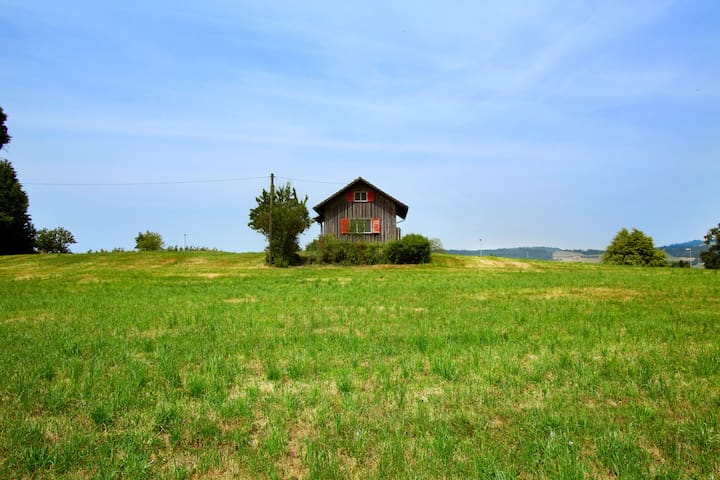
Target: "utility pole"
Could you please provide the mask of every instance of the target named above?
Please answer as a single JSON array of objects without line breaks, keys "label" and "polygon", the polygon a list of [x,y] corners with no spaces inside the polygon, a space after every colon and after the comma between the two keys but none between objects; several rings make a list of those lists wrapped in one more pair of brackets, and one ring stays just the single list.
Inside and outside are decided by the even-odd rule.
[{"label": "utility pole", "polygon": [[272,265],[273,263],[273,220],[274,198],[274,173],[271,173],[270,180],[270,203],[269,226],[269,233],[268,238],[269,242],[268,259],[269,264]]}]

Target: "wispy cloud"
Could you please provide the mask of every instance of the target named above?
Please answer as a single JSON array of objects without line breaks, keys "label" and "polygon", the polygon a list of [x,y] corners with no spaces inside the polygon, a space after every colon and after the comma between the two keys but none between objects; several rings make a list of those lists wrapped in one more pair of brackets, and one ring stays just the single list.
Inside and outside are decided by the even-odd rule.
[{"label": "wispy cloud", "polygon": [[[658,184],[663,173],[685,169],[686,157],[707,166],[716,164],[719,143],[712,127],[720,122],[719,66],[720,44],[715,19],[720,18],[720,4],[714,1],[678,2],[664,0],[610,1],[463,1],[440,5],[407,1],[386,3],[309,1],[240,2],[222,0],[194,3],[172,1],[103,3],[80,0],[64,3],[0,0],[0,38],[11,47],[0,51],[0,103],[8,112],[14,137],[12,154],[29,165],[82,165],[131,147],[133,165],[156,180],[176,158],[206,157],[217,173],[245,168],[324,172],[336,179],[347,173],[431,182],[448,197],[457,193],[452,183],[467,179],[466,190],[483,178],[503,178],[484,189],[495,197],[478,199],[499,206],[543,202],[561,205],[568,219],[582,211],[569,203],[598,202],[605,197],[631,198],[638,186],[637,171],[652,171]],[[487,211],[485,221],[498,231],[512,212]],[[696,205],[713,205],[697,184],[684,195]],[[603,226],[612,223],[612,212],[636,211],[608,200]],[[421,205],[425,198],[410,187],[407,202]],[[544,222],[562,231],[555,218],[536,215],[537,224]],[[648,201],[663,206],[667,198],[646,191]],[[440,219],[427,217],[417,230],[438,224]],[[96,163],[80,172],[109,169]],[[203,162],[188,160],[182,168],[195,168]],[[259,158],[247,167],[236,159]]]}]

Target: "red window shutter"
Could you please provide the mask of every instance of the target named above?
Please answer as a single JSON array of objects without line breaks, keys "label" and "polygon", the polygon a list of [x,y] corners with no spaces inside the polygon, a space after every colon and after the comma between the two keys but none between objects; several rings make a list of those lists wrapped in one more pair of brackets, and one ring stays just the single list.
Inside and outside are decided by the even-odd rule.
[{"label": "red window shutter", "polygon": [[381,233],[381,223],[380,218],[373,218],[372,221],[372,233]]},{"label": "red window shutter", "polygon": [[367,193],[367,201],[370,202],[374,202],[375,200],[375,192],[371,190],[368,190]]},{"label": "red window shutter", "polygon": [[341,234],[348,234],[349,232],[350,220],[347,218],[342,218],[341,221]]},{"label": "red window shutter", "polygon": [[352,190],[346,192],[346,201],[349,202],[354,202],[354,191],[350,191]]}]

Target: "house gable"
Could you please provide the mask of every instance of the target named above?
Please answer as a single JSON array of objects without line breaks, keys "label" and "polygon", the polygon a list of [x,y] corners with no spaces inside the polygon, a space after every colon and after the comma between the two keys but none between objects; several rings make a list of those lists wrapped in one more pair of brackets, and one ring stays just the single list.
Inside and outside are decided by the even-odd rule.
[{"label": "house gable", "polygon": [[396,217],[406,218],[408,206],[383,191],[364,179],[361,176],[313,208],[318,215],[315,219],[321,225],[322,235],[330,234],[337,237],[353,241],[386,242],[400,237]]}]

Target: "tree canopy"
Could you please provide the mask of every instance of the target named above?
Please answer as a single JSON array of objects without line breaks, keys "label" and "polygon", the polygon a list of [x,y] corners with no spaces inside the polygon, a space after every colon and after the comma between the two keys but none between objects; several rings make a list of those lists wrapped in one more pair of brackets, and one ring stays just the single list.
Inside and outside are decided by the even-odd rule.
[{"label": "tree canopy", "polygon": [[0,149],[10,142],[11,136],[9,135],[7,126],[5,124],[6,119],[7,121],[7,116],[3,110],[0,106]]},{"label": "tree canopy", "polygon": [[136,245],[135,248],[140,251],[155,251],[162,250],[164,243],[162,238],[160,234],[155,232],[148,231],[144,233],[139,233],[135,238]]},{"label": "tree canopy", "polygon": [[35,231],[30,216],[27,212],[29,205],[29,200],[17,178],[16,172],[8,160],[0,160],[0,255],[34,253]]},{"label": "tree canopy", "polygon": [[300,249],[297,238],[312,224],[306,204],[308,199],[307,195],[301,202],[296,192],[289,182],[285,185],[274,189],[274,196],[269,192],[263,189],[262,194],[256,198],[257,206],[250,210],[248,226],[264,235],[268,240],[268,262],[276,266],[285,266],[296,263],[298,257],[297,253]]},{"label": "tree canopy", "polygon": [[641,231],[634,228],[630,233],[625,227],[617,233],[611,243],[607,248],[602,258],[603,263],[619,265],[648,266],[667,266],[667,261],[666,255],[662,250],[655,248],[652,237],[646,235]]},{"label": "tree canopy", "polygon": [[35,243],[36,248],[41,252],[48,253],[71,253],[69,247],[70,243],[75,245],[76,241],[72,233],[62,227],[58,227],[51,230],[44,228],[38,231],[36,236]]},{"label": "tree canopy", "polygon": [[704,242],[709,248],[708,250],[700,253],[700,257],[707,269],[720,269],[720,222],[718,226],[710,229],[704,238]]}]

